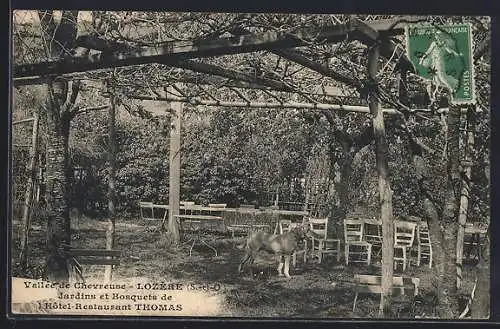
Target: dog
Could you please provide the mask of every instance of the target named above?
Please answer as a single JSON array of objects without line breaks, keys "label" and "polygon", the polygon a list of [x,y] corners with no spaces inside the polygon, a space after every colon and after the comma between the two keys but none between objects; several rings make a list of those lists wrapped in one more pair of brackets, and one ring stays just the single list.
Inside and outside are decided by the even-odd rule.
[{"label": "dog", "polygon": [[237,246],[240,249],[245,249],[245,253],[238,267],[238,272],[242,273],[242,268],[245,263],[249,262],[250,271],[252,272],[252,265],[258,252],[261,251],[267,251],[279,257],[278,275],[290,278],[289,270],[290,260],[293,254],[297,249],[297,242],[311,237],[311,231],[309,231],[309,225],[301,224],[282,234],[273,234],[262,231],[258,231],[250,233],[247,238],[242,244]]}]

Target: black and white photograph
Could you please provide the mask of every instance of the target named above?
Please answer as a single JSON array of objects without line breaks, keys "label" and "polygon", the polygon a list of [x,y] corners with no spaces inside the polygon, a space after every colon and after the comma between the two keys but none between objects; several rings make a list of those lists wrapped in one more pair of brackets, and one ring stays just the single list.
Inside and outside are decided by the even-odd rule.
[{"label": "black and white photograph", "polygon": [[11,17],[10,131],[9,316],[154,317],[350,320],[400,319],[416,321],[439,320],[477,320],[490,318],[490,200],[491,18],[486,16],[271,13],[168,11],[13,10]]}]

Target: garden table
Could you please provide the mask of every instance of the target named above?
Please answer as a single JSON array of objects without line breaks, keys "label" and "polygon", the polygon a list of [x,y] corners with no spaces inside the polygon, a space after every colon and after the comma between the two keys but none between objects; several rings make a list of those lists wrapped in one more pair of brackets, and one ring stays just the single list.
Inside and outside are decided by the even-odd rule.
[{"label": "garden table", "polygon": [[192,242],[190,249],[189,255],[191,256],[194,245],[198,242],[204,244],[215,252],[215,256],[217,256],[217,250],[203,239],[200,234],[200,228],[203,227],[215,228],[219,227],[223,225],[223,219],[221,216],[201,215],[174,215],[178,219],[182,226],[189,223],[191,229],[195,234],[186,243]]},{"label": "garden table", "polygon": [[[481,247],[481,238],[487,234],[487,228],[477,225],[471,223],[467,223],[465,227],[465,231],[464,244],[466,247],[464,251],[464,256],[471,259],[476,258],[479,260],[481,256],[480,245]],[[470,235],[470,238],[466,237]]]}]

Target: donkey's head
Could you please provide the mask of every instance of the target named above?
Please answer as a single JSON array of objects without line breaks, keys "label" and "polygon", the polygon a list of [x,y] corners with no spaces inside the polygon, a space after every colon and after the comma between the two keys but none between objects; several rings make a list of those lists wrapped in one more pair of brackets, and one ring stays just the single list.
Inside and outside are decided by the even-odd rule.
[{"label": "donkey's head", "polygon": [[306,223],[299,224],[290,230],[293,232],[297,238],[298,239],[302,240],[305,239],[309,239],[313,237],[313,233],[310,229],[310,227],[309,223],[305,222]]}]

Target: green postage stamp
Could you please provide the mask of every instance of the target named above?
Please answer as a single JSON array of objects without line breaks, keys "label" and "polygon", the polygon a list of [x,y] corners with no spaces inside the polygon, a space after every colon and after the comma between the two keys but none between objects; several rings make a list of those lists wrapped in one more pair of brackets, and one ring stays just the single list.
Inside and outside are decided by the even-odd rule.
[{"label": "green postage stamp", "polygon": [[406,32],[407,51],[409,58],[415,67],[417,75],[429,80],[435,88],[442,87],[448,90],[451,94],[451,100],[452,104],[475,104],[472,40],[471,24],[430,25],[417,25],[407,25]]}]

